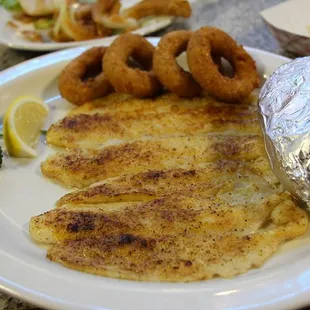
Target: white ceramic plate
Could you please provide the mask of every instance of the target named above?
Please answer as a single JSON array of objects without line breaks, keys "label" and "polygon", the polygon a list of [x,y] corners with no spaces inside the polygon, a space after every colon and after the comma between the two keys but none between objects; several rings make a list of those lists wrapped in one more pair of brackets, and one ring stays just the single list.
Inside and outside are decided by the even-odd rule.
[{"label": "white ceramic plate", "polygon": [[[262,267],[232,279],[215,279],[209,281],[185,284],[153,283],[143,283],[105,278],[68,269],[45,258],[46,250],[33,243],[28,232],[28,225],[30,217],[52,209],[56,200],[68,191],[64,188],[42,177],[40,170],[40,163],[47,155],[50,148],[42,143],[39,148],[39,157],[31,161],[27,160],[21,161],[4,158],[4,164],[0,172],[0,288],[10,294],[46,308],[79,310],[84,309],[153,310],[244,309],[291,309],[303,306],[310,302],[310,233],[298,239],[288,243]],[[32,94],[42,97],[51,108],[50,122],[62,116],[70,105],[60,98],[56,85],[56,79],[64,65],[83,51],[84,47],[66,50],[34,59],[0,73],[0,119],[11,100],[21,94]],[[261,51],[249,48],[247,49],[256,60],[261,74],[268,76],[279,66],[289,59]],[[155,45],[159,40],[151,39]]]},{"label": "white ceramic plate", "polygon": [[[17,49],[39,51],[51,51],[58,50],[66,48],[74,47],[86,45],[108,45],[117,37],[115,36],[99,39],[74,42],[66,42],[62,43],[54,42],[46,42],[42,43],[32,42],[25,39],[21,34],[21,30],[33,30],[32,24],[28,25],[22,25],[16,29],[7,25],[8,21],[12,20],[11,13],[2,7],[0,7],[0,43],[8,46],[12,48]],[[155,32],[164,28],[168,26],[172,23],[173,19],[172,17],[163,17],[154,17],[149,19],[144,23],[142,27],[134,31],[133,32],[144,36]],[[138,2],[138,0],[122,0],[123,8],[129,7]]]}]

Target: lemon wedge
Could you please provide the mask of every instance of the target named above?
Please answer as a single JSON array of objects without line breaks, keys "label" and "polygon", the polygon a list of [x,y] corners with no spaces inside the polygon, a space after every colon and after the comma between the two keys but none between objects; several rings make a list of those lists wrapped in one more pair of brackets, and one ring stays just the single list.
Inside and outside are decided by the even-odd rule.
[{"label": "lemon wedge", "polygon": [[40,131],[46,120],[48,113],[48,109],[47,105],[39,99],[31,96],[21,96],[14,100],[10,105],[5,115],[3,125],[3,134],[5,145],[10,156],[17,157],[22,157],[31,158],[37,156],[36,146],[40,135]]}]

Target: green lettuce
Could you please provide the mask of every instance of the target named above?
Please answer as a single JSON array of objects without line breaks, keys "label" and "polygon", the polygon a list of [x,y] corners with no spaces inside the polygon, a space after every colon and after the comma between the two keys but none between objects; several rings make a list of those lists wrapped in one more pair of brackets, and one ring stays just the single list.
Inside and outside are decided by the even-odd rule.
[{"label": "green lettuce", "polygon": [[0,5],[7,9],[8,10],[16,12],[17,11],[22,11],[22,9],[18,0],[0,0]]}]

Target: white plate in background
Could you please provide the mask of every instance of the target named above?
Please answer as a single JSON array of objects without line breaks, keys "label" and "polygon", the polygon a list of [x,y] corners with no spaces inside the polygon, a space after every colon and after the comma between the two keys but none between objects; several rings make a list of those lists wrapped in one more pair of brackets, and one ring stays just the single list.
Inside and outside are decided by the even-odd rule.
[{"label": "white plate in background", "polygon": [[[0,171],[0,288],[9,294],[45,308],[75,310],[92,309],[145,310],[191,310],[258,309],[271,310],[294,309],[310,304],[310,233],[286,244],[262,267],[231,279],[215,279],[193,283],[146,283],[106,278],[71,270],[59,264],[53,263],[46,259],[46,250],[40,247],[32,241],[28,232],[29,218],[52,209],[56,200],[69,191],[41,176],[40,165],[49,152],[49,147],[41,143],[39,149],[39,157],[34,160],[14,160],[4,157],[4,164]],[[64,65],[83,51],[85,47],[61,51],[30,60],[0,73],[0,119],[12,99],[25,94],[40,96],[51,107],[50,123],[64,115],[70,105],[59,97],[56,80]],[[289,59],[256,49],[246,48],[256,61],[261,75],[268,77],[275,69],[289,60]],[[153,44],[157,44],[158,39],[149,39]]]},{"label": "white plate in background", "polygon": [[[21,34],[22,30],[34,29],[32,25],[24,25],[19,28],[14,28],[8,25],[8,21],[12,20],[11,13],[4,8],[0,6],[0,43],[15,49],[38,51],[51,51],[86,45],[108,45],[118,36],[112,36],[104,38],[74,42],[32,42],[24,38]],[[163,16],[155,17],[148,19],[142,27],[134,31],[133,32],[144,36],[153,33],[169,26],[174,19],[173,17]],[[140,0],[122,0],[123,8],[130,7]]]}]

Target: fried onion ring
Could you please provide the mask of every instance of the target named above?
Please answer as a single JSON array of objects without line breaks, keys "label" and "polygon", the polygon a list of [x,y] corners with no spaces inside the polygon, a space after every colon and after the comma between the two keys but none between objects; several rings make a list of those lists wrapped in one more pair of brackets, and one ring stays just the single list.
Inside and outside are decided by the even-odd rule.
[{"label": "fried onion ring", "polygon": [[183,70],[176,61],[175,57],[179,56],[182,52],[186,51],[187,45],[192,34],[192,31],[179,31],[170,32],[161,39],[155,51],[153,59],[154,72],[160,81],[167,89],[181,97],[191,97],[198,96],[201,92],[201,88],[197,82],[195,81],[190,73]]},{"label": "fried onion ring", "polygon": [[[137,97],[148,97],[153,96],[159,92],[161,85],[157,79],[150,70],[152,70],[152,61],[154,49],[153,45],[144,38],[142,36],[128,33],[118,37],[107,50],[103,58],[103,66],[106,77],[117,91],[131,94]],[[148,71],[144,71],[137,68],[133,68],[129,67],[128,62],[131,58]]]},{"label": "fried onion ring", "polygon": [[113,91],[113,88],[106,78],[103,72],[96,76],[85,80],[86,76],[92,71],[96,71],[102,66],[102,59],[105,53],[106,49],[102,47],[93,47],[85,52],[68,64],[62,72],[60,76],[58,84],[59,90],[62,96],[63,97],[75,105],[81,105],[86,102],[93,100],[99,97],[104,96]]},{"label": "fried onion ring", "polygon": [[144,17],[149,16],[156,16],[161,15],[182,17],[186,18],[190,17],[192,12],[190,4],[187,0],[144,0],[131,7],[127,9],[123,13],[125,17],[130,17],[138,20]]},{"label": "fried onion ring", "polygon": [[[203,27],[192,35],[189,41],[187,51],[187,56],[188,64],[193,76],[200,86],[212,96],[218,99],[228,102],[237,102],[250,95],[253,89],[259,86],[259,78],[254,61],[248,53],[240,46],[226,33],[219,29],[211,27]],[[230,62],[234,70],[234,77],[230,78],[221,74],[218,68],[213,62],[212,55],[223,57]]]}]

